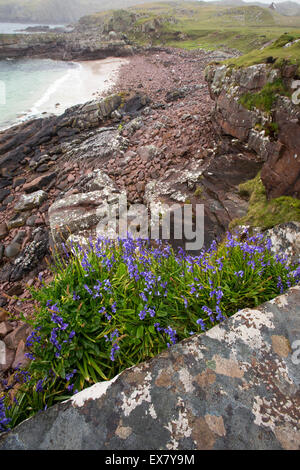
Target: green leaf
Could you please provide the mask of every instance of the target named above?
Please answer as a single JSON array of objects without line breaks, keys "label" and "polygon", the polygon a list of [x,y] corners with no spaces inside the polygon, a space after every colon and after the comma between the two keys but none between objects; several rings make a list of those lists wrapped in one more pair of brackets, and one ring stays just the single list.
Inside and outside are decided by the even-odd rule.
[{"label": "green leaf", "polygon": [[136,333],[136,338],[138,338],[138,339],[143,337],[144,330],[144,326],[142,325],[141,325],[137,328]]}]

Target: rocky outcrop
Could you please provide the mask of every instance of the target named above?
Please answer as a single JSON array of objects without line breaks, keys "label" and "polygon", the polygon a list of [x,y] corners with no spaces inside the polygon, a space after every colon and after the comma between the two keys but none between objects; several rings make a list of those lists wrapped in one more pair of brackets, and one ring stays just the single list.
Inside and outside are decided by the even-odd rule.
[{"label": "rocky outcrop", "polygon": [[[257,174],[261,166],[261,161],[246,154],[238,154],[222,154],[205,161],[202,159],[190,160],[184,169],[171,168],[166,171],[162,177],[151,181],[145,186],[144,203],[162,215],[169,212],[177,204],[181,206],[185,204],[192,204],[194,212],[197,204],[202,204],[204,208],[204,243],[207,248],[212,241],[223,237],[232,219],[243,217],[247,212],[248,205],[240,196],[237,188],[238,184]],[[171,232],[171,240],[174,246],[181,243],[174,240]],[[191,221],[190,231],[196,230]],[[185,231],[188,227],[188,222],[185,218]],[[184,238],[181,244],[185,242]]]},{"label": "rocky outcrop", "polygon": [[97,238],[97,236],[109,236],[109,222],[117,210],[119,199],[121,193],[112,180],[104,173],[98,170],[85,177],[83,182],[78,183],[84,192],[71,195],[58,200],[49,208],[49,218],[50,228],[53,240],[58,246],[71,235],[76,237]]},{"label": "rocky outcrop", "polygon": [[30,34],[24,35],[20,34],[0,37],[0,59],[32,57],[71,61],[72,60],[93,60],[104,59],[108,57],[123,57],[132,55],[135,50],[127,38],[118,38],[110,37],[105,35],[101,36],[86,32],[58,33]]},{"label": "rocky outcrop", "polygon": [[[208,82],[211,96],[215,101],[215,116],[224,133],[236,137],[265,161],[261,174],[262,180],[266,188],[268,197],[272,198],[287,195],[300,198],[300,106],[289,97],[278,93],[276,89],[276,84],[285,88],[287,95],[295,92],[291,85],[297,76],[297,66],[287,65],[276,69],[266,64],[259,64],[244,68],[235,68],[224,65],[210,65],[206,71],[206,78]],[[259,109],[253,106],[245,107],[242,98],[250,94],[260,93],[268,86],[269,97],[272,101],[270,109],[263,109],[263,104]]]},{"label": "rocky outcrop", "polygon": [[[83,105],[77,105],[66,110],[64,114],[44,119],[37,119],[14,127],[5,132],[0,133],[0,172],[2,176],[8,178],[18,170],[22,164],[26,164],[28,160],[28,155],[35,149],[52,141],[57,141],[66,139],[96,128],[111,117],[112,113],[121,106],[123,99],[121,95],[113,95],[105,99],[101,99],[90,102]],[[48,154],[42,154],[38,152],[31,162],[31,167],[36,168],[52,159]],[[10,180],[6,178],[7,184],[10,184]],[[6,183],[3,179],[2,185]]]},{"label": "rocky outcrop", "polygon": [[300,450],[299,403],[300,376],[299,371],[300,287],[294,287],[287,293],[255,309],[246,309],[239,312],[222,324],[201,335],[196,335],[178,344],[147,362],[126,370],[109,382],[99,383],[74,396],[70,400],[49,409],[24,422],[12,431],[0,437],[0,450],[101,450],[144,450],[148,449],[173,450],[242,449]]}]

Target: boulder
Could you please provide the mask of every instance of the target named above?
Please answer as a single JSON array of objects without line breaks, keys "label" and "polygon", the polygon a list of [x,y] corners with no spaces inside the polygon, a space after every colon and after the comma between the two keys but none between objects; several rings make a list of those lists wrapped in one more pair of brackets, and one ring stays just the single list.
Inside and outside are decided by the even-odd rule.
[{"label": "boulder", "polygon": [[22,195],[17,203],[14,208],[16,212],[20,212],[27,211],[31,209],[39,207],[47,198],[47,194],[44,190],[40,190],[30,194],[26,194]]},{"label": "boulder", "polygon": [[287,257],[288,261],[292,263],[299,263],[300,259],[300,222],[288,222],[290,223],[281,224],[269,229],[264,232],[265,236],[270,239],[272,243],[271,250],[273,253],[278,255],[282,257]]}]

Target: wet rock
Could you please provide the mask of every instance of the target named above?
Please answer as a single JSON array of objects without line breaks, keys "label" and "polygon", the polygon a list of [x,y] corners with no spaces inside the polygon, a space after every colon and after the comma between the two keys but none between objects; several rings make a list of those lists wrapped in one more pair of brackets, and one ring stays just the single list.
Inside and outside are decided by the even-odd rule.
[{"label": "wet rock", "polygon": [[0,189],[0,203],[2,203],[6,197],[10,194],[10,190],[8,189]]},{"label": "wet rock", "polygon": [[30,212],[25,211],[27,212],[18,213],[13,216],[7,223],[7,226],[9,230],[20,227],[24,226],[28,217],[30,213]]},{"label": "wet rock", "polygon": [[6,247],[4,252],[4,256],[8,258],[15,258],[18,254],[20,252],[21,246],[19,243],[11,243]]},{"label": "wet rock", "polygon": [[40,190],[33,193],[26,195],[22,195],[19,200],[15,207],[14,206],[15,211],[20,212],[26,211],[31,209],[39,207],[47,198],[47,194],[44,190]]},{"label": "wet rock", "polygon": [[6,223],[4,222],[3,221],[0,225],[0,240],[4,239],[7,236],[8,232],[8,228]]},{"label": "wet rock", "polygon": [[30,182],[26,183],[23,187],[23,190],[27,193],[31,193],[42,189],[47,187],[56,176],[56,172],[52,172],[52,173],[47,174],[36,178]]},{"label": "wet rock", "polygon": [[42,229],[43,228],[38,228],[33,234],[34,240],[26,246],[21,255],[15,260],[13,265],[9,267],[4,267],[0,276],[1,279],[1,274],[5,278],[9,277],[7,278],[12,282],[20,281],[24,276],[32,271],[38,267],[45,256],[48,252],[48,247],[49,239],[48,232]]}]

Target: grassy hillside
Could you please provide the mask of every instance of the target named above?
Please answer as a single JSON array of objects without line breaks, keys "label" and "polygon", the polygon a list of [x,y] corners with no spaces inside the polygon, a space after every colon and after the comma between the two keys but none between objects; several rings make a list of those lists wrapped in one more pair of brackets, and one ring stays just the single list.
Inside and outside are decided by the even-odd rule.
[{"label": "grassy hillside", "polygon": [[146,0],[0,0],[0,22],[11,21],[46,23],[66,23],[78,21],[79,18],[85,15],[112,8],[124,8],[144,2]]},{"label": "grassy hillside", "polygon": [[272,58],[273,67],[280,67],[283,61],[298,65],[300,74],[300,32],[297,34],[284,34],[270,45],[262,50],[254,50],[236,59],[232,59],[226,62],[229,64],[240,67],[245,67],[264,62],[270,62],[270,58]]},{"label": "grassy hillside", "polygon": [[[148,3],[133,7],[128,9],[126,14],[131,13],[136,15],[135,20],[131,17],[126,30],[130,38],[141,44],[161,44],[176,47],[181,47],[190,49],[197,48],[217,49],[224,48],[233,48],[245,53],[258,49],[270,41],[274,40],[287,31],[297,34],[300,30],[300,16],[289,17],[281,15],[269,9],[256,6],[240,6],[234,7],[217,5],[204,2],[175,2],[168,2]],[[96,25],[106,23],[113,13],[103,12],[81,19],[82,23]],[[113,22],[109,25],[112,29],[117,26]]]}]

